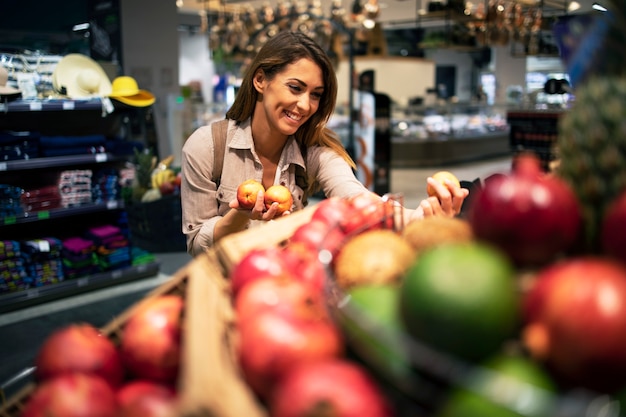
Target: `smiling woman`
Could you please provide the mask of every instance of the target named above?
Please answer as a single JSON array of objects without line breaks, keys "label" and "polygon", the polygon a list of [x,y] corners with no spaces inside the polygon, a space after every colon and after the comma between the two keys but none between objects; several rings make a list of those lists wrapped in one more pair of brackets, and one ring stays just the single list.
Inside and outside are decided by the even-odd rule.
[{"label": "smiling woman", "polygon": [[[370,192],[356,177],[353,171],[355,165],[336,134],[327,128],[327,122],[334,111],[337,94],[337,78],[331,61],[319,44],[302,32],[282,31],[267,40],[247,69],[234,102],[226,114],[227,126],[219,132],[211,126],[200,127],[186,140],[182,153],[182,181],[181,186],[182,228],[187,238],[187,251],[193,255],[201,253],[222,237],[242,230],[253,224],[251,220],[267,221],[303,208],[309,195],[321,190],[326,197],[348,197]],[[446,187],[432,180],[437,195],[422,201],[418,210],[405,210],[406,221],[430,215],[457,215],[468,191],[457,187]],[[276,203],[265,206],[264,191],[259,192],[253,208],[243,208],[237,200],[237,186],[250,179],[261,182],[267,191],[274,185],[284,186],[292,194],[293,202],[287,209]],[[225,143],[222,168],[215,158],[215,150]]]}]

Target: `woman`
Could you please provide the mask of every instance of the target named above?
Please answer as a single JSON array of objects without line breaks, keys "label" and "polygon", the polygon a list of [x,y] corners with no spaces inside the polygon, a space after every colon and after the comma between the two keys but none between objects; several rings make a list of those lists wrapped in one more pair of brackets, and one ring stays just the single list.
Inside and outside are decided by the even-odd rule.
[{"label": "woman", "polygon": [[[236,189],[241,182],[251,178],[257,179],[267,188],[275,183],[289,187],[294,199],[293,211],[303,209],[305,197],[315,190],[322,190],[327,197],[347,197],[368,191],[353,174],[355,166],[339,139],[326,125],[334,110],[337,92],[337,79],[332,65],[327,55],[311,38],[300,32],[283,31],[268,40],[258,53],[248,69],[232,106],[225,115],[228,120],[226,146],[221,174],[213,172],[215,165],[213,132],[211,126],[201,127],[188,138],[182,150],[182,179],[181,190],[183,233],[187,234],[187,251],[194,256],[204,251],[224,236],[246,229],[252,220],[271,221],[278,213],[276,204],[266,209],[260,192],[253,210],[244,210],[239,207],[236,197]],[[449,184],[443,185],[429,178],[428,182],[435,188],[438,196],[423,200],[417,210],[405,209],[405,218],[409,221],[432,215],[454,216],[458,214],[468,191]],[[296,180],[297,172],[306,172],[306,185]]]}]

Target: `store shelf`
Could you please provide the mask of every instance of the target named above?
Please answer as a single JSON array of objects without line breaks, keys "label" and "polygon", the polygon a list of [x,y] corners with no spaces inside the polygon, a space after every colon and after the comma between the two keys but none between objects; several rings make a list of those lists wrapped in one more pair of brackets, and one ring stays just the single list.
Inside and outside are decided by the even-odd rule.
[{"label": "store shelf", "polygon": [[108,101],[99,99],[81,100],[56,100],[19,100],[0,103],[0,130],[28,131],[37,130],[47,134],[77,135],[81,134],[113,132],[120,121],[120,113],[115,111],[112,105],[108,105]]},{"label": "store shelf", "polygon": [[160,265],[158,261],[146,264],[140,265],[104,272],[34,288],[4,294],[0,295],[0,313],[3,313],[36,304],[93,290],[155,275],[158,273]]},{"label": "store shelf", "polygon": [[27,160],[20,160],[4,161],[0,162],[0,172],[5,171],[13,171],[60,167],[71,166],[78,166],[88,164],[94,164],[123,161],[129,159],[124,156],[116,156],[109,153],[95,153],[97,154],[73,155],[67,156],[49,157],[35,158]]},{"label": "store shelf", "polygon": [[49,210],[45,210],[34,212],[24,213],[17,216],[8,216],[0,218],[0,227],[5,226],[26,223],[30,223],[43,220],[57,219],[79,215],[94,213],[111,210],[116,210],[124,207],[123,201],[118,200],[72,207],[61,207]]}]

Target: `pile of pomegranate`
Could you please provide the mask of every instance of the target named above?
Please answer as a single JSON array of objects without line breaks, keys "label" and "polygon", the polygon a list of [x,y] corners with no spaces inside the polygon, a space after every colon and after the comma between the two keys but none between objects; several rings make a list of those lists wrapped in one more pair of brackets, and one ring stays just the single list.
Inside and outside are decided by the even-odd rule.
[{"label": "pile of pomegranate", "polygon": [[146,299],[129,318],[121,330],[119,344],[115,342],[89,323],[75,323],[56,330],[41,345],[36,358],[36,387],[26,402],[21,417],[129,417],[133,416],[156,417],[176,417],[177,397],[176,385],[179,371],[182,317],[184,306],[183,298],[178,295],[162,295]]}]

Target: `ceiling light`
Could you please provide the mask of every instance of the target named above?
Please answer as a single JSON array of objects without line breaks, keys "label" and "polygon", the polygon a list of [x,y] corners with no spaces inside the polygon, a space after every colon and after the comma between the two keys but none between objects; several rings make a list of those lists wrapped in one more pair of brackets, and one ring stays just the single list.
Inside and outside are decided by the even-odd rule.
[{"label": "ceiling light", "polygon": [[600,4],[596,2],[594,2],[592,6],[592,9],[602,12],[606,12],[607,11],[606,7],[605,7]]},{"label": "ceiling light", "polygon": [[568,6],[567,8],[568,12],[572,12],[580,9],[581,6],[579,2],[575,1],[571,1]]}]

